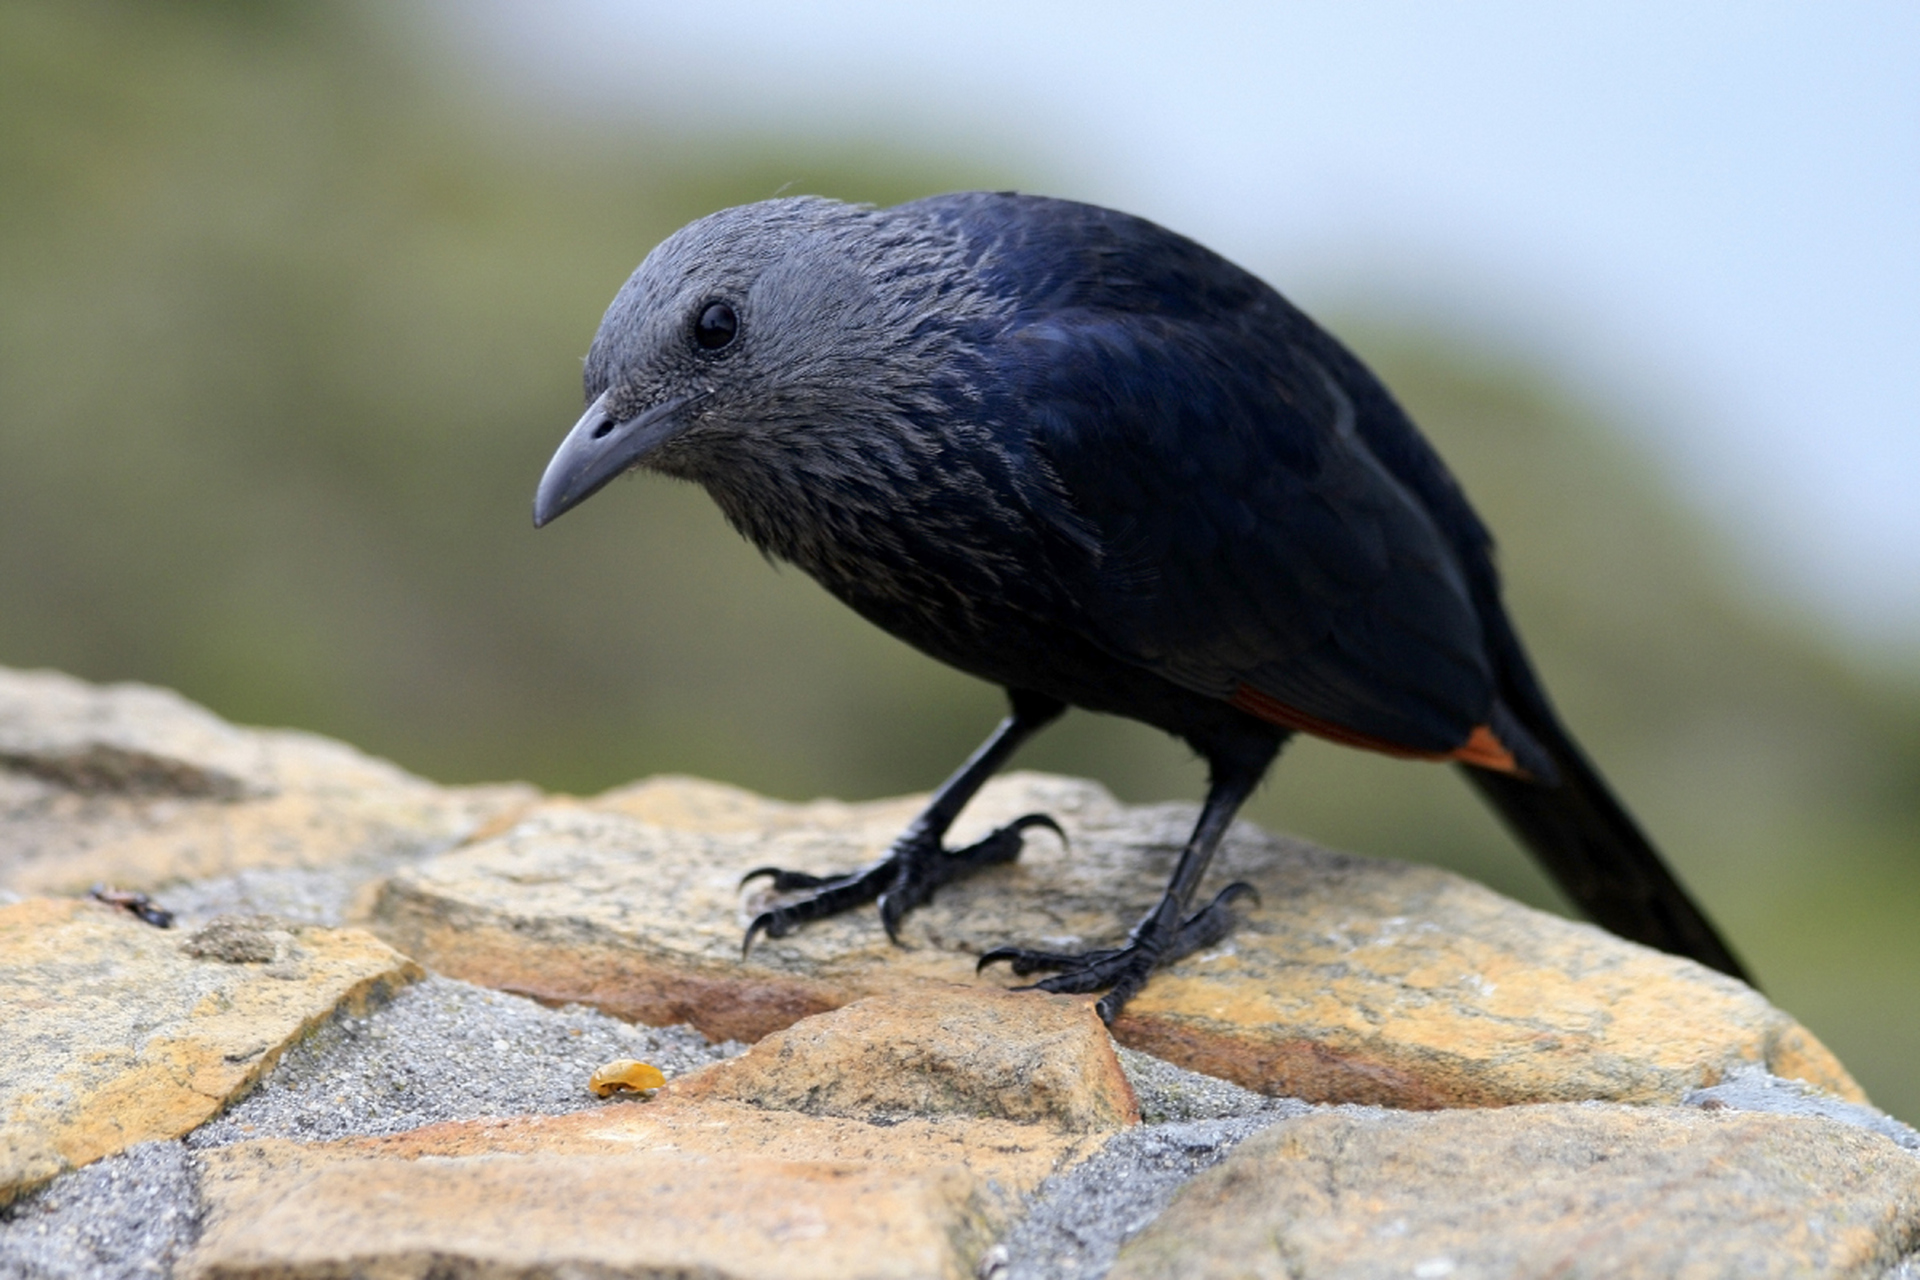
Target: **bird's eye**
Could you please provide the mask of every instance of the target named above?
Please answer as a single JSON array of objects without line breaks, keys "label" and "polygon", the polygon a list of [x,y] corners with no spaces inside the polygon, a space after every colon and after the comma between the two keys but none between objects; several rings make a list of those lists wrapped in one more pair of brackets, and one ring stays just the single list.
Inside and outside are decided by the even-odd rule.
[{"label": "bird's eye", "polygon": [[738,318],[733,308],[725,302],[715,301],[707,304],[700,310],[694,325],[694,337],[697,344],[704,350],[712,351],[724,348],[734,341],[738,331]]}]

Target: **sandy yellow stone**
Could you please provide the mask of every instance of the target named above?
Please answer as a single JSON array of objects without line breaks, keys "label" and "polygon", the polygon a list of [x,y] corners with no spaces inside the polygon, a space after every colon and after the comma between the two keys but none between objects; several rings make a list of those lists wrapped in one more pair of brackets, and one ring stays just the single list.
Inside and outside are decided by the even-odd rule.
[{"label": "sandy yellow stone", "polygon": [[278,1140],[251,1142],[206,1153],[207,1168],[224,1171],[256,1160],[263,1169],[309,1168],[338,1161],[402,1161],[557,1154],[588,1159],[638,1154],[669,1154],[886,1167],[899,1173],[960,1169],[979,1182],[978,1207],[991,1224],[1004,1225],[1023,1197],[1046,1179],[1099,1151],[1113,1131],[1067,1134],[1043,1125],[1022,1124],[993,1117],[942,1116],[891,1119],[884,1125],[853,1117],[814,1116],[771,1109],[729,1099],[678,1096],[668,1093],[651,1100],[619,1099],[594,1110],[556,1117],[519,1117],[438,1124],[400,1134],[307,1145]]},{"label": "sandy yellow stone", "polygon": [[1886,1138],[1819,1118],[1745,1112],[1586,1104],[1424,1113],[1324,1113],[1282,1122],[1244,1143],[1224,1162],[1191,1182],[1157,1220],[1122,1250],[1112,1280],[1208,1280],[1229,1277],[1431,1276],[1590,1277],[1610,1276],[1799,1277],[1880,1275],[1920,1234],[1920,1162]]},{"label": "sandy yellow stone", "polygon": [[415,1161],[358,1160],[242,1175],[216,1162],[204,1185],[210,1209],[207,1228],[183,1274],[212,1279],[366,1275],[390,1279],[437,1276],[787,1277],[800,1280],[962,1280],[986,1241],[973,1179],[957,1168],[916,1172],[854,1164],[652,1152],[628,1155],[573,1157],[536,1154]]},{"label": "sandy yellow stone", "polygon": [[[947,887],[906,921],[903,947],[890,946],[871,908],[816,923],[739,958],[740,933],[767,896],[737,888],[743,872],[768,864],[819,872],[852,868],[880,856],[922,800],[787,805],[709,783],[668,778],[533,812],[509,830],[395,875],[373,907],[373,928],[439,971],[551,1001],[579,1000],[646,1023],[690,1022],[711,1034],[750,1040],[865,996],[941,983],[1012,985],[1004,970],[973,976],[975,957],[1007,941],[1057,949],[1114,944],[1159,892],[1194,818],[1191,805],[1124,807],[1090,782],[1015,773],[989,783],[954,829],[958,844],[1029,811],[1051,812],[1068,830],[1070,846],[1035,831],[1019,862]],[[1238,823],[1225,843],[1207,889],[1247,879],[1262,895],[1230,940],[1161,972],[1113,1029],[1121,1042],[1271,1094],[1427,1108],[1578,1099],[1669,1102],[1750,1062],[1858,1101],[1862,1095],[1842,1066],[1800,1024],[1742,983],[1589,927],[1527,908],[1444,871],[1334,853]]]},{"label": "sandy yellow stone", "polygon": [[740,1100],[756,1106],[817,1115],[896,1120],[901,1117],[977,1116],[1041,1125],[1066,1133],[1099,1132],[1139,1123],[1138,1104],[1090,998],[1018,993],[949,984],[928,984],[913,991],[869,997],[762,1038],[745,1056],[715,1064],[673,1086],[677,1096]]},{"label": "sandy yellow stone", "polygon": [[376,998],[419,975],[418,967],[366,932],[287,926],[285,954],[271,963],[232,963],[189,955],[181,931],[156,929],[115,908],[84,901],[32,899],[0,908],[0,1124],[0,1204],[55,1175],[142,1141],[176,1137],[199,1125],[268,1070],[287,1045],[339,1008]]},{"label": "sandy yellow stone", "polygon": [[55,672],[0,670],[0,887],[18,894],[78,893],[97,881],[140,890],[257,867],[314,867],[351,862],[371,863],[445,849],[532,805],[539,793],[523,784],[444,789],[338,742],[295,731],[246,729],[229,724],[171,691],[135,684],[95,686]]},{"label": "sandy yellow stone", "polygon": [[1511,903],[1479,885],[1428,868],[1379,866],[1353,877],[1272,876],[1287,909],[1261,912],[1227,945],[1164,976],[1131,1005],[1117,1033],[1128,1043],[1268,1093],[1407,1107],[1437,1107],[1598,1098],[1631,1102],[1672,1101],[1749,1061],[1856,1101],[1865,1097],[1840,1065],[1808,1032],[1746,985],[1697,965]]}]

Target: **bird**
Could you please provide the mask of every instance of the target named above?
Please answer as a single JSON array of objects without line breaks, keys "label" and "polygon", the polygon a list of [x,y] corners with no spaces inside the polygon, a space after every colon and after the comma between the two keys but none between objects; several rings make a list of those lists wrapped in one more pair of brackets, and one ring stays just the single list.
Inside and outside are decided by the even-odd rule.
[{"label": "bird", "polygon": [[583,366],[585,408],[537,484],[533,523],[541,527],[638,468],[703,485],[730,524],[771,559],[795,564],[864,618],[939,661],[1006,689],[1010,711],[876,863],[830,876],[765,866],[747,875],[794,899],[757,915],[742,946],[872,902],[896,944],[902,919],[943,885],[1017,858],[1028,831],[1057,823],[1030,813],[962,849],[944,843],[954,818],[1015,750],[1071,706],[1140,720],[1186,742],[1207,765],[1207,793],[1165,891],[1117,946],[1067,953],[1006,944],[980,955],[1049,991],[1091,995],[1110,1024],[1159,967],[1225,939],[1251,886],[1232,883],[1196,910],[1194,900],[1215,849],[1290,737],[1302,733],[1393,756],[1454,763],[1581,910],[1607,930],[1746,980],[1742,965],[1560,721],[1503,605],[1491,536],[1439,456],[1376,375],[1267,283],[1196,242],[1146,219],[1094,205],[1021,193],[973,191],[880,207],[798,195],[722,209],[684,226],[651,251],[606,309]]}]

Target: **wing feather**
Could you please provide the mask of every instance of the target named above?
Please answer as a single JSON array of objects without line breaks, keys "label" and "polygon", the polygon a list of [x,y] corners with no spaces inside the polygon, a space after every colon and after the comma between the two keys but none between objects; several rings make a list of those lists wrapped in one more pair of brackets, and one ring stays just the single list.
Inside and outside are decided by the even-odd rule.
[{"label": "wing feather", "polygon": [[1089,639],[1192,690],[1228,699],[1245,684],[1320,721],[1412,750],[1444,752],[1457,746],[1489,716],[1494,689],[1475,605],[1451,547],[1421,503],[1382,466],[1353,424],[1353,400],[1311,356],[1279,341],[1263,343],[1243,325],[1164,317],[1151,325],[1091,308],[1051,313],[1014,335],[1020,411],[1034,452],[1057,482],[1058,493],[1104,549],[1074,585]]}]

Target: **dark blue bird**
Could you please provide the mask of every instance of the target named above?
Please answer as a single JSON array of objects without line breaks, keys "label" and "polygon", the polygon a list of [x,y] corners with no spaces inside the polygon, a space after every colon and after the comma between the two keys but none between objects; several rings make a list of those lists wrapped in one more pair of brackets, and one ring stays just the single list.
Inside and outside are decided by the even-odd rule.
[{"label": "dark blue bird", "polygon": [[962,850],[941,843],[956,814],[1023,741],[1071,705],[1142,720],[1189,742],[1211,769],[1206,804],[1165,894],[1119,948],[1073,955],[1006,947],[987,954],[1054,991],[1107,991],[1099,1011],[1110,1020],[1157,966],[1224,937],[1239,884],[1195,912],[1191,902],[1217,841],[1296,730],[1393,755],[1455,761],[1581,908],[1612,931],[1743,977],[1738,963],[1559,723],[1502,608],[1490,537],[1439,458],[1385,389],[1356,358],[1264,283],[1194,242],[1133,216],[1082,204],[1010,194],[962,193],[880,210],[806,197],[726,209],[683,228],[649,255],[608,308],[585,365],[586,412],[559,448],[537,490],[535,524],[545,524],[635,466],[702,483],[734,526],[766,553],[797,564],[866,618],[938,659],[1008,689],[1013,712],[876,865],[830,878],[766,867],[776,890],[807,894],[754,920],[746,943],[876,899],[888,933],[941,884],[1016,856],[1033,814]]}]

